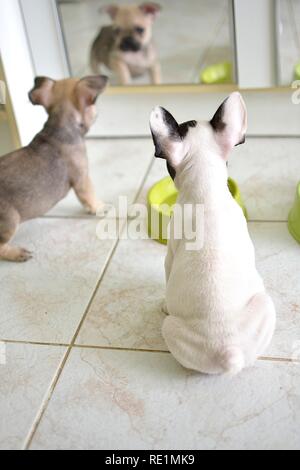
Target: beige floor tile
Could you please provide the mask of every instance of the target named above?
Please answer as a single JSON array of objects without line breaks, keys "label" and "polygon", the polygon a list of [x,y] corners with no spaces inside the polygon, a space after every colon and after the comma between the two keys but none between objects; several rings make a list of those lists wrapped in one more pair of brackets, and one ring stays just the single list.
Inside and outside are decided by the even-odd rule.
[{"label": "beige floor tile", "polygon": [[18,344],[8,344],[0,343],[0,417],[0,449],[5,450],[13,449],[14,450],[22,448],[28,433],[41,406],[45,395],[56,372],[62,359],[65,349],[61,347],[42,346]]},{"label": "beige floor tile", "polygon": [[232,157],[230,161],[229,171],[230,175],[238,181],[246,205],[249,213],[250,220],[276,221],[287,221],[289,213],[293,204],[296,191],[296,186],[300,179],[300,139],[296,138],[278,138],[274,139],[264,138],[248,138],[245,145],[240,146],[232,153]]},{"label": "beige floor tile", "polygon": [[0,261],[1,302],[0,339],[42,342],[66,343],[71,340],[89,302],[101,273],[107,261],[114,241],[100,241],[96,235],[97,220],[38,219],[24,224],[14,240],[14,244],[23,246],[34,252],[34,258],[25,264],[17,264]]},{"label": "beige floor tile", "polygon": [[[78,338],[77,344],[153,350],[166,350],[161,334],[161,328],[164,316],[160,309],[164,296],[164,260],[166,248],[151,240],[137,241],[121,241],[91,306]],[[289,234],[285,224],[279,223],[250,223],[249,229],[257,251],[257,265],[276,304],[278,317],[277,330],[272,345],[266,353],[267,356],[293,358],[295,354],[300,356],[300,312],[299,299],[300,295],[299,272],[299,247]]]},{"label": "beige floor tile", "polygon": [[135,241],[130,240],[121,242],[105,276],[94,300],[77,341],[78,344],[83,344],[156,350],[165,348],[163,340],[160,333],[160,329],[164,316],[160,309],[164,295],[164,259],[166,248],[153,241]]},{"label": "beige floor tile", "polygon": [[104,449],[108,450],[141,449],[298,449],[300,445],[299,429],[300,421],[300,379],[299,366],[280,363],[262,362],[235,378],[215,378],[194,374],[181,368],[169,354],[157,353],[103,351],[99,350],[74,350],[60,380],[32,443],[31,449]]},{"label": "beige floor tile", "polygon": [[[128,197],[129,203],[132,203],[147,171],[152,159],[154,153],[152,139],[147,139],[93,140],[87,140],[87,147],[90,165],[90,174],[94,184],[98,198],[108,204],[117,204],[119,195]],[[72,190],[68,196],[55,207],[48,215],[54,216],[79,217],[88,217]]]}]

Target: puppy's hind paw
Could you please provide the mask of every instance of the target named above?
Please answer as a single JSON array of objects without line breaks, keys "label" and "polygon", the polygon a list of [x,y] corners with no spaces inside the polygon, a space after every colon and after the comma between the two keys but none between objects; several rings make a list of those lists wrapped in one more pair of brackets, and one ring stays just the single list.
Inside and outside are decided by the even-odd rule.
[{"label": "puppy's hind paw", "polygon": [[25,249],[7,245],[1,249],[0,252],[0,259],[5,261],[23,263],[31,259],[33,254],[29,251]]}]

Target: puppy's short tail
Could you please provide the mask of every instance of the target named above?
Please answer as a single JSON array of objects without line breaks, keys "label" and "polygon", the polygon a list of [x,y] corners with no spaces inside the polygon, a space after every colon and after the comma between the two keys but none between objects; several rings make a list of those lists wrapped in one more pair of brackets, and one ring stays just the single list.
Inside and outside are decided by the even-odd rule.
[{"label": "puppy's short tail", "polygon": [[244,355],[242,351],[239,347],[232,346],[232,347],[227,348],[223,354],[221,356],[221,362],[225,373],[229,375],[237,375],[245,366],[245,360]]}]

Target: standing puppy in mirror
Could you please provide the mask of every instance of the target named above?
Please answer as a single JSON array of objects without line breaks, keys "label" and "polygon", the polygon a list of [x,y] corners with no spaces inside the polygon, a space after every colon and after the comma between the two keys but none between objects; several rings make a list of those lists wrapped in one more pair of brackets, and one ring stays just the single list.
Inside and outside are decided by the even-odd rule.
[{"label": "standing puppy in mirror", "polygon": [[165,311],[169,314],[163,325],[163,336],[172,354],[184,367],[208,374],[235,374],[254,363],[258,356],[262,355],[270,343],[274,332],[276,320],[275,308],[256,269],[254,248],[248,232],[247,224],[242,210],[234,200],[228,188],[227,160],[234,146],[244,143],[247,124],[247,117],[245,105],[240,93],[233,93],[220,107],[211,122],[191,122],[179,125],[170,113],[158,106],[151,115],[151,126],[157,157],[166,159],[171,174],[179,191],[178,203],[183,212],[186,204],[201,204],[204,209],[203,226],[198,226],[194,213],[192,219],[196,231],[204,233],[203,247],[194,251],[187,251],[185,235],[180,241],[174,237],[175,214],[171,222],[171,233],[165,267],[167,284]]},{"label": "standing puppy in mirror", "polygon": [[57,81],[44,77],[36,77],[34,89],[29,93],[29,98],[34,105],[42,105],[46,110],[49,116],[44,128],[28,146],[5,156],[0,159],[0,259],[19,262],[27,261],[32,256],[27,250],[11,246],[9,242],[16,232],[21,222],[44,215],[68,194],[69,190],[73,188],[78,198],[89,213],[96,214],[103,204],[97,201],[93,185],[89,177],[87,156],[84,138],[94,121],[96,116],[96,100],[99,94],[105,89],[107,82],[107,77],[101,76],[85,77],[81,80],[73,79]]},{"label": "standing puppy in mirror", "polygon": [[113,24],[102,28],[99,34],[92,45],[90,62],[92,71],[99,74],[100,65],[104,65],[116,74],[121,85],[129,85],[134,77],[142,76],[146,73],[150,74],[151,82],[156,85],[161,83],[161,69],[156,50],[152,38],[153,23],[162,8],[157,4],[152,2],[148,2],[140,5],[121,6],[113,5],[109,6],[104,9],[111,17]]}]

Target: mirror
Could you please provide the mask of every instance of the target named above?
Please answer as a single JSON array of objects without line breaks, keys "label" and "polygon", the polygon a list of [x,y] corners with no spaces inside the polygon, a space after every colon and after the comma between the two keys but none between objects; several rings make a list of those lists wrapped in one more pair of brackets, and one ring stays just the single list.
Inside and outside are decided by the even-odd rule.
[{"label": "mirror", "polygon": [[81,76],[92,73],[103,73],[109,75],[111,85],[210,84],[235,83],[234,46],[231,31],[231,21],[230,2],[226,0],[159,0],[152,2],[133,3],[128,0],[57,0],[68,54],[71,74],[75,76]]},{"label": "mirror", "polygon": [[277,0],[277,13],[278,49],[278,53],[279,57],[278,62],[278,81],[280,86],[289,86],[295,80],[300,80],[300,0]]}]

